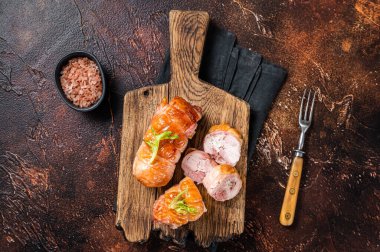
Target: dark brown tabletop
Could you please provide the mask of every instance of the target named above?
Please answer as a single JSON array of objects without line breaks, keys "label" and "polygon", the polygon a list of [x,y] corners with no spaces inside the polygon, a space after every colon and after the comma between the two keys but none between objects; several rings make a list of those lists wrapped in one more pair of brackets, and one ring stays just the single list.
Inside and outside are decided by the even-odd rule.
[{"label": "dark brown tabletop", "polygon": [[[161,241],[157,232],[144,244],[130,244],[115,227],[114,201],[116,196],[122,116],[122,98],[126,91],[154,83],[169,43],[168,14],[171,9],[206,10],[216,24],[236,33],[240,45],[261,53],[269,60],[285,67],[289,72],[289,77],[278,96],[267,120],[253,161],[250,166],[247,181],[246,220],[245,231],[241,236],[212,248],[227,251],[380,251],[380,183],[379,179],[380,149],[380,39],[380,5],[376,0],[338,1],[249,1],[245,0],[215,1],[15,1],[0,1],[0,245],[0,251],[26,250],[103,251],[202,251],[190,237],[185,248],[168,241]],[[55,64],[65,55],[78,49],[93,53],[105,68],[111,92],[104,104],[95,112],[81,113],[70,109],[61,99],[54,85]],[[295,224],[289,228],[282,227],[278,220],[293,149],[297,146],[299,132],[297,121],[299,101],[305,87],[314,87],[318,92],[313,125],[306,140],[307,158],[302,179]]]}]

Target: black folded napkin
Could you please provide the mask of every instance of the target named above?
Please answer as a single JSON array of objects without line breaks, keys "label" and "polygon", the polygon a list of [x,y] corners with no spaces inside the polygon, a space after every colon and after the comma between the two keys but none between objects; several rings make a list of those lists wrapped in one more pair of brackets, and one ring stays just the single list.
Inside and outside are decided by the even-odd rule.
[{"label": "black folded napkin", "polygon": [[[208,30],[201,64],[199,78],[220,88],[248,102],[251,108],[248,157],[250,161],[254,153],[257,140],[273,101],[285,80],[287,74],[286,70],[279,66],[269,63],[259,54],[235,45],[236,37],[233,33],[219,28],[211,23]],[[157,83],[166,83],[170,81],[170,57],[169,52],[166,55]]]}]

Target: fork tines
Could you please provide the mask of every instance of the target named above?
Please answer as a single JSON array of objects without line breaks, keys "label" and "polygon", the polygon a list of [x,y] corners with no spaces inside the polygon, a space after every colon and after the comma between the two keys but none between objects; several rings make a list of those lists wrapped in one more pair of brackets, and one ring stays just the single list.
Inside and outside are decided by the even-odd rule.
[{"label": "fork tines", "polygon": [[[304,109],[304,102],[306,98],[307,89],[305,89],[301,102],[300,110],[299,115],[299,123],[308,124],[310,124],[312,119],[316,92],[310,89],[308,93],[306,108]],[[313,97],[311,103],[311,107],[309,108],[310,99],[312,94],[313,92]],[[307,118],[308,112],[309,110],[309,115]],[[304,115],[302,118],[302,114],[305,114]],[[303,112],[304,110],[304,113]]]}]

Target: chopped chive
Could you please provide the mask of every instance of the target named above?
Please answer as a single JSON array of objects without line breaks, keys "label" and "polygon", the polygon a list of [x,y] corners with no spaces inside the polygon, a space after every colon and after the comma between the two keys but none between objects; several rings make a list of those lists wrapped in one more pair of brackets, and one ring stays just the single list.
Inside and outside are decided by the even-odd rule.
[{"label": "chopped chive", "polygon": [[165,140],[172,140],[177,139],[180,137],[176,134],[174,134],[170,131],[165,131],[159,134],[157,134],[153,127],[151,127],[151,131],[153,135],[153,139],[150,141],[143,141],[151,148],[152,154],[152,156],[148,163],[152,163],[155,159],[157,155],[159,148],[160,141]]},{"label": "chopped chive", "polygon": [[188,206],[185,202],[184,199],[180,200],[180,199],[184,193],[185,195],[188,191],[188,188],[186,188],[178,194],[177,195],[172,201],[169,206],[169,208],[174,209],[177,213],[182,214],[186,214],[190,213],[191,214],[195,214],[197,213],[197,209],[193,207]]}]

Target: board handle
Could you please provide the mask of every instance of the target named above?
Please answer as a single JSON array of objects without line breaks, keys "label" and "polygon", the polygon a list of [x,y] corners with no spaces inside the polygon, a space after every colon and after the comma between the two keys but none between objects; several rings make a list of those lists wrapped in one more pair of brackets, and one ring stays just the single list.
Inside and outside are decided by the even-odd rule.
[{"label": "board handle", "polygon": [[209,21],[209,16],[207,12],[197,11],[184,11],[172,10],[169,14],[170,45],[171,63],[171,76],[173,82],[180,83],[185,83],[182,78],[198,78],[199,70],[203,51],[204,43]]}]

